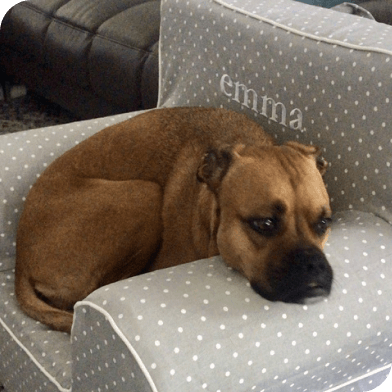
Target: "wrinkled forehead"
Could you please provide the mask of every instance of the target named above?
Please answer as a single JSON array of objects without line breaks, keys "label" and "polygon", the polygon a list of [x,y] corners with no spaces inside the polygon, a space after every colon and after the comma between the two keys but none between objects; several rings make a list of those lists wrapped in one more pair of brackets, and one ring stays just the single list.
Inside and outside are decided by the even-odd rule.
[{"label": "wrinkled forehead", "polygon": [[233,203],[237,203],[237,207],[245,210],[270,209],[282,205],[287,209],[298,208],[298,204],[302,204],[311,209],[329,208],[329,200],[322,177],[312,159],[295,153],[285,152],[277,147],[272,149],[268,149],[237,156],[227,174],[224,182]]}]

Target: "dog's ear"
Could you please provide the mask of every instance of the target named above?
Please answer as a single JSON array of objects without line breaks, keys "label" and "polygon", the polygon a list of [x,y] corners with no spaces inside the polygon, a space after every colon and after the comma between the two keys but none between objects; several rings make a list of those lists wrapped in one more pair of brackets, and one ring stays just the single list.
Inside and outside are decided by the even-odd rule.
[{"label": "dog's ear", "polygon": [[319,147],[311,145],[305,145],[297,142],[291,141],[286,143],[285,144],[285,145],[294,149],[306,156],[311,156],[314,158],[316,165],[322,176],[324,175],[326,171],[328,166],[328,162],[321,156],[321,150]]},{"label": "dog's ear", "polygon": [[232,152],[228,149],[211,149],[205,154],[199,167],[197,173],[197,179],[201,182],[206,183],[211,190],[216,193],[218,189],[223,178],[227,172],[232,161]]}]

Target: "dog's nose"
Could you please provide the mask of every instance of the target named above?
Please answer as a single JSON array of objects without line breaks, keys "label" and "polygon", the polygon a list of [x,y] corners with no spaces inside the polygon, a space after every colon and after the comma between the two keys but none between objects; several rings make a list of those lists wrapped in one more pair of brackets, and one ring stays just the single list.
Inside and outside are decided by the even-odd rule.
[{"label": "dog's nose", "polygon": [[271,266],[268,275],[268,282],[270,287],[267,289],[259,280],[255,279],[251,281],[251,285],[254,290],[263,297],[271,301],[280,301],[290,303],[298,303],[302,304],[306,303],[315,302],[329,295],[332,287],[333,275],[333,271],[324,254],[320,249],[310,246],[306,246],[296,248],[288,252],[279,263]]},{"label": "dog's nose", "polygon": [[316,248],[301,248],[295,250],[288,255],[287,259],[292,261],[290,262],[294,264],[295,268],[298,268],[302,273],[311,277],[313,276],[316,277],[321,274],[325,273],[329,265],[322,251]]},{"label": "dog's nose", "polygon": [[321,250],[313,246],[301,246],[290,251],[285,255],[281,261],[280,266],[271,269],[269,281],[272,291],[266,292],[257,282],[253,282],[252,287],[261,295],[267,299],[275,301],[279,301],[291,303],[304,303],[315,302],[320,299],[324,298],[330,294],[333,278],[333,271],[324,254]]},{"label": "dog's nose", "polygon": [[301,303],[310,302],[306,299],[313,299],[317,297],[325,297],[329,295],[331,290],[333,278],[333,272],[331,267],[323,252],[319,249],[315,247],[303,247],[292,250],[285,258],[286,272],[285,280],[286,288],[282,290],[283,302],[290,302]]}]

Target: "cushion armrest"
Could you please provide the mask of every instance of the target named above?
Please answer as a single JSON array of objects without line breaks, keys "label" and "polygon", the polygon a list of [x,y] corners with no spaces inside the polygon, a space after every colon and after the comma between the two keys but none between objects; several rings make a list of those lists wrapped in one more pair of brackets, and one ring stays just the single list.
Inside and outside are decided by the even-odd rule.
[{"label": "cushion armrest", "polygon": [[[76,305],[72,334],[74,370],[73,391],[85,391],[92,386],[103,389],[108,381],[119,386],[117,390],[192,392],[204,389],[208,390],[237,391],[265,390],[276,392],[296,390],[326,390],[354,380],[366,372],[379,373],[389,368],[392,360],[389,344],[392,337],[390,300],[392,289],[389,283],[390,269],[388,264],[392,231],[391,226],[373,215],[359,212],[338,213],[326,251],[335,273],[335,284],[331,296],[322,302],[308,306],[268,302],[253,291],[246,279],[226,266],[220,257],[202,260],[138,276],[101,288]],[[375,245],[364,244],[362,231],[366,231],[366,239]],[[352,250],[345,250],[348,240]]]}]

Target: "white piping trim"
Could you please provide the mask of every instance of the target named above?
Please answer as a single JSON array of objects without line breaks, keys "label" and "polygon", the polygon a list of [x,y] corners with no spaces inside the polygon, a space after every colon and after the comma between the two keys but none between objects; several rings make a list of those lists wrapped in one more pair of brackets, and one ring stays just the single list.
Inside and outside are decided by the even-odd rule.
[{"label": "white piping trim", "polygon": [[143,372],[147,380],[148,381],[153,392],[159,392],[147,368],[140,357],[137,352],[127,338],[122,332],[110,314],[104,309],[92,302],[86,300],[75,303],[74,310],[80,306],[89,306],[104,315],[111,325],[114,330],[121,339],[125,344],[132,354],[136,360],[139,366]]},{"label": "white piping trim", "polygon": [[392,51],[386,49],[370,47],[347,43],[340,41],[323,37],[318,36],[310,33],[303,32],[297,29],[289,27],[280,23],[259,15],[254,14],[250,12],[237,7],[224,1],[220,0],[212,0],[215,2],[225,7],[246,15],[252,18],[257,19],[292,33],[298,35],[318,41],[340,46],[362,51],[375,52],[390,55],[392,55]]},{"label": "white piping trim", "polygon": [[332,388],[325,391],[323,392],[333,392],[338,390],[349,385],[366,378],[378,373],[379,373],[389,368],[391,368],[392,364],[390,364],[375,370],[364,375],[358,377],[350,381],[340,385]]},{"label": "white piping trim", "polygon": [[0,323],[7,332],[11,337],[28,356],[30,359],[38,368],[48,379],[51,382],[57,387],[59,391],[64,392],[71,392],[72,388],[68,389],[65,388],[61,386],[57,380],[50,374],[48,372],[35,358],[31,353],[19,340],[8,327],[3,321],[0,317]]}]

